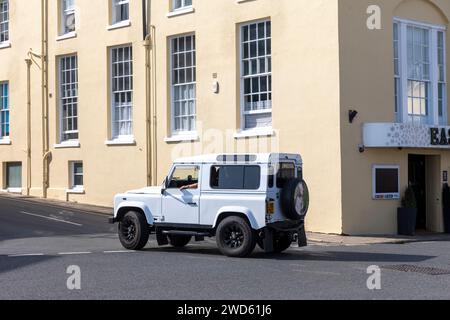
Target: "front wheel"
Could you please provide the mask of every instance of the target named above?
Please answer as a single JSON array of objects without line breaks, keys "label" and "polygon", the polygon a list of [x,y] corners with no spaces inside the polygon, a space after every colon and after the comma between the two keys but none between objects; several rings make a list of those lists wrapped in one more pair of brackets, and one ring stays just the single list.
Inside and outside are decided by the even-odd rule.
[{"label": "front wheel", "polygon": [[222,221],[217,228],[216,237],[217,244],[221,252],[225,255],[231,257],[245,257],[251,254],[256,245],[256,238],[255,233],[244,218],[236,216],[231,216]]},{"label": "front wheel", "polygon": [[127,212],[119,224],[118,229],[119,237],[120,241],[124,248],[131,250],[140,250],[145,247],[148,241],[150,233],[148,225],[146,220],[144,216],[136,211]]}]

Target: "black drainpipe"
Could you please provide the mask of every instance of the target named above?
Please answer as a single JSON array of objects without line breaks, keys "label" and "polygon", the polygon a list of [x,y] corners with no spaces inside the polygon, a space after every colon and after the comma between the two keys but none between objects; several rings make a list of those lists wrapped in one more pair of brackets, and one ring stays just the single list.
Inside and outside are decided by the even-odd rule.
[{"label": "black drainpipe", "polygon": [[143,40],[145,40],[148,34],[147,19],[147,9],[146,0],[142,0],[142,9],[143,33]]}]

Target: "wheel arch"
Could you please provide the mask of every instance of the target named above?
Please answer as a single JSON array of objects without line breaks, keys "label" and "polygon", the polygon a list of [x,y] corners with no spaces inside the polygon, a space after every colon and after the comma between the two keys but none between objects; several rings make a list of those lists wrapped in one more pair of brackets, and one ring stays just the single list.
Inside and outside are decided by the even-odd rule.
[{"label": "wheel arch", "polygon": [[243,218],[250,225],[252,229],[256,230],[260,230],[265,226],[259,224],[254,215],[250,210],[246,208],[234,207],[226,207],[219,210],[219,211],[216,217],[213,227],[216,230],[219,224],[225,219],[231,216],[237,216]]},{"label": "wheel arch", "polygon": [[150,226],[154,224],[154,220],[153,216],[150,211],[150,210],[145,204],[137,202],[125,202],[121,204],[117,207],[115,218],[117,221],[121,221],[127,212],[134,211],[140,213],[146,218],[147,222]]}]

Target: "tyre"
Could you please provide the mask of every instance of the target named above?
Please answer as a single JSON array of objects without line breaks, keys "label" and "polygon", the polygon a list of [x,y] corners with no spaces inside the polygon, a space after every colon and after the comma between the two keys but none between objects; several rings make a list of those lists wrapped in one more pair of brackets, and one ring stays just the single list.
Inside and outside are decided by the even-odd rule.
[{"label": "tyre", "polygon": [[[276,232],[274,236],[274,242],[273,246],[274,250],[274,253],[281,253],[285,251],[290,248],[291,244],[292,244],[293,234],[292,232]],[[257,242],[259,247],[263,250],[264,250],[264,239],[260,237],[259,236]]]},{"label": "tyre", "polygon": [[217,229],[216,236],[217,245],[222,253],[223,254],[230,257],[245,257],[251,254],[256,245],[256,237],[255,233],[245,219],[237,216],[232,216],[223,220],[219,225]]},{"label": "tyre", "polygon": [[281,197],[280,199],[283,212],[286,217],[293,220],[300,220],[304,218],[308,210],[309,206],[309,191],[306,183],[304,180],[296,179],[290,179],[285,185],[281,193]]},{"label": "tyre", "polygon": [[176,248],[180,248],[184,247],[190,242],[192,238],[191,236],[179,235],[170,235],[168,236],[170,245]]},{"label": "tyre", "polygon": [[148,241],[150,235],[148,224],[143,214],[133,211],[127,212],[119,224],[118,229],[119,237],[120,241],[124,248],[131,250],[140,250],[145,247]]}]

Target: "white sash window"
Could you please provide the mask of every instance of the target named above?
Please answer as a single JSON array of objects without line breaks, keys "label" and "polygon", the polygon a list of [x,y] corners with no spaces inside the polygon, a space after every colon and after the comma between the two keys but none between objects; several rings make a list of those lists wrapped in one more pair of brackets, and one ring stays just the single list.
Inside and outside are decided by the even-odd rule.
[{"label": "white sash window", "polygon": [[9,0],[0,0],[0,43],[9,41]]},{"label": "white sash window", "polygon": [[394,23],[394,61],[395,93],[395,110],[397,122],[437,125],[438,124],[447,124],[445,55],[445,28],[442,27],[397,19]]}]

